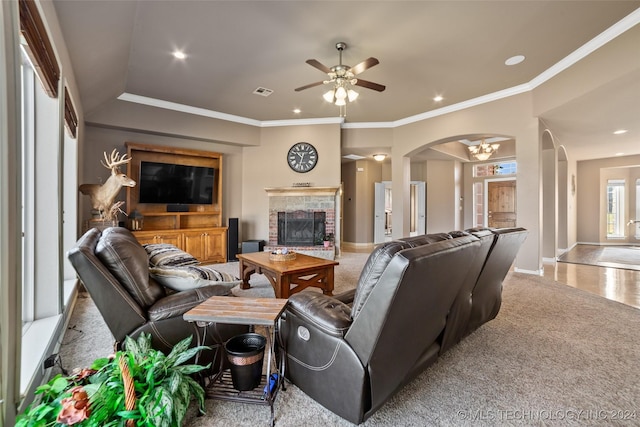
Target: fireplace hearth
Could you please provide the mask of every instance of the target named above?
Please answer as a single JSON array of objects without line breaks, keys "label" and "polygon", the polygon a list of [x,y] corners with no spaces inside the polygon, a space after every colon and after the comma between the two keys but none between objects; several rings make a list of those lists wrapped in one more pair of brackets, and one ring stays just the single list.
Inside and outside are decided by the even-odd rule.
[{"label": "fireplace hearth", "polygon": [[318,212],[297,210],[290,212],[277,212],[277,244],[285,246],[312,246],[321,244],[326,231],[326,212]]}]

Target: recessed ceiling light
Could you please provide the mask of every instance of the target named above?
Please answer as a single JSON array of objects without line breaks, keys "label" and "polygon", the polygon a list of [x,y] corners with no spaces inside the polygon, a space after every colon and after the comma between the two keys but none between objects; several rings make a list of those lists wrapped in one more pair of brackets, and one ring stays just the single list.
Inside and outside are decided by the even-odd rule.
[{"label": "recessed ceiling light", "polygon": [[629,132],[625,129],[619,129],[621,130],[617,130],[613,132],[616,135],[625,134],[623,133]]},{"label": "recessed ceiling light", "polygon": [[360,160],[365,158],[366,157],[355,154],[346,154],[348,155],[344,155],[343,158],[351,160]]},{"label": "recessed ceiling light", "polygon": [[616,156],[623,156],[624,154],[624,152],[619,152],[614,155]]},{"label": "recessed ceiling light", "polygon": [[300,112],[302,111],[298,108],[294,108],[296,109],[293,109],[293,113],[298,114],[302,113]]},{"label": "recessed ceiling light", "polygon": [[433,101],[437,102],[441,102],[443,100],[443,96],[439,95],[438,95],[433,98]]},{"label": "recessed ceiling light", "polygon": [[178,59],[184,59],[186,58],[186,54],[184,52],[177,50],[173,52],[173,56]]},{"label": "recessed ceiling light", "polygon": [[526,56],[520,55],[516,55],[509,58],[505,61],[505,65],[510,66],[518,64],[524,61],[525,57]]}]

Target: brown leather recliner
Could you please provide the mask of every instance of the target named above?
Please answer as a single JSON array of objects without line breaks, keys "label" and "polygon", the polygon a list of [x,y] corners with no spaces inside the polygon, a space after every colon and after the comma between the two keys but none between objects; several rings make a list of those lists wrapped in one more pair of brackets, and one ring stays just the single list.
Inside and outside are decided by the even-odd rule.
[{"label": "brown leather recliner", "polygon": [[[328,409],[351,422],[358,424],[367,419],[393,395],[435,361],[444,350],[443,344],[452,345],[468,332],[472,322],[490,320],[500,305],[493,290],[499,275],[492,272],[507,272],[521,243],[518,239],[506,239],[515,242],[507,247],[511,257],[496,256],[495,265],[487,259],[499,234],[489,231],[442,233],[393,241],[380,245],[373,251],[364,267],[355,291],[341,296],[333,297],[314,292],[303,292],[292,295],[285,310],[279,333],[287,354],[286,376],[299,388]],[[476,291],[479,296],[475,302],[472,297]],[[486,280],[479,281],[486,270]]]},{"label": "brown leather recliner", "polygon": [[212,369],[216,371],[222,358],[224,364],[222,344],[233,336],[247,332],[248,327],[243,325],[213,324],[201,329],[195,324],[183,320],[184,313],[212,296],[228,294],[228,289],[213,285],[170,294],[149,275],[149,261],[147,252],[126,228],[113,227],[102,231],[94,228],[85,233],[67,255],[77,274],[89,293],[119,346],[127,335],[136,338],[143,332],[151,334],[153,347],[166,353],[170,352],[174,345],[188,336],[193,336],[192,346],[200,344],[212,347],[212,351],[207,351],[200,355],[198,362],[203,365],[213,361]]},{"label": "brown leather recliner", "polygon": [[519,248],[525,240],[528,233],[526,229],[517,227],[500,229],[480,227],[466,230],[466,232],[478,237],[481,242],[480,251],[473,264],[469,265],[470,272],[454,303],[451,308],[442,339],[441,354],[452,347],[483,324],[495,318],[499,311],[502,300],[502,283],[515,259]]}]

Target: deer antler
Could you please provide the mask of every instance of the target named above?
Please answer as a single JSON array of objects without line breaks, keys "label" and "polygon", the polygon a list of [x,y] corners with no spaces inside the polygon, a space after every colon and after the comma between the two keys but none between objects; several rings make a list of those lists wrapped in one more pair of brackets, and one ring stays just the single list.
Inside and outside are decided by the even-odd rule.
[{"label": "deer antler", "polygon": [[119,166],[130,162],[131,158],[127,158],[127,154],[122,155],[121,157],[115,148],[111,153],[110,158],[107,157],[107,153],[104,151],[104,158],[106,163],[101,160],[101,163],[104,167],[113,171],[115,170],[119,170]]}]

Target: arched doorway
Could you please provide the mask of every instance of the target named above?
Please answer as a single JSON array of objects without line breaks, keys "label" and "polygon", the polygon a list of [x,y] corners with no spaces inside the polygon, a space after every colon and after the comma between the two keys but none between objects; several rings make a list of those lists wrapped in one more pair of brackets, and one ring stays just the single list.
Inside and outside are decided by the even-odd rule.
[{"label": "arched doorway", "polygon": [[[505,163],[516,164],[515,138],[501,134],[467,134],[452,136],[427,143],[407,155],[411,160],[410,180],[426,181],[427,215],[427,233],[448,230],[469,228],[478,225],[486,225],[489,216],[488,207],[489,181],[501,184],[509,183],[512,195],[511,199],[513,207],[517,206],[516,194],[515,169],[510,175],[501,167]],[[471,155],[469,146],[478,144],[483,139],[490,142],[499,142],[500,147],[489,159],[479,160]],[[499,226],[508,226],[502,224],[515,224],[517,219],[513,218],[512,222],[506,223],[502,219]],[[476,175],[476,166],[484,171]],[[515,217],[515,208],[508,212]],[[476,209],[481,209],[481,214],[476,215]]]}]

